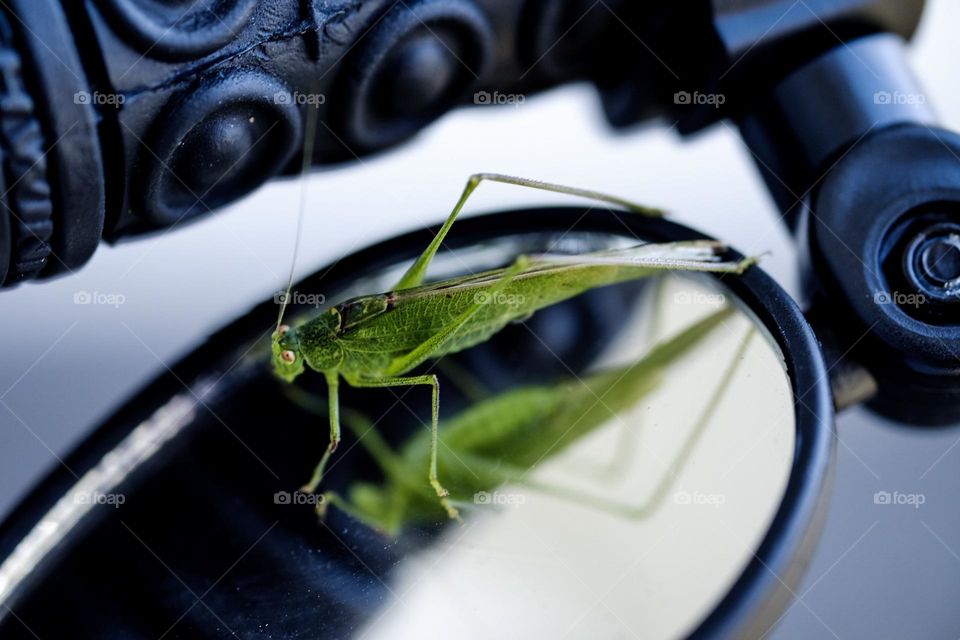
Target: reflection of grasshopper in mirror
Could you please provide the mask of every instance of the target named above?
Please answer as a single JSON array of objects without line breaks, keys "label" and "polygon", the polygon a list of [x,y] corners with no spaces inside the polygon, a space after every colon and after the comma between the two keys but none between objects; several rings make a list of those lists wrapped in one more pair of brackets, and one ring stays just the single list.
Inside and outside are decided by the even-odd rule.
[{"label": "reflection of grasshopper in mirror", "polygon": [[[452,503],[478,503],[476,496],[488,495],[504,484],[521,486],[631,518],[646,517],[660,504],[712,416],[745,353],[752,331],[745,337],[689,433],[687,442],[644,504],[627,504],[599,495],[590,495],[540,482],[529,477],[533,469],[629,409],[658,387],[671,365],[700,344],[734,312],[729,307],[713,313],[670,338],[657,343],[643,358],[633,364],[554,384],[517,388],[480,401],[440,425],[443,446],[437,463]],[[431,487],[422,481],[422,471],[433,453],[429,435],[424,431],[410,438],[397,452],[390,448],[363,414],[344,408],[343,420],[383,470],[384,483],[354,482],[343,496],[331,491],[324,492],[323,510],[329,503],[388,535],[396,535],[406,525],[435,522],[444,516]],[[325,404],[303,391],[291,390],[292,397],[305,408],[319,414],[325,413]]]},{"label": "reflection of grasshopper in mirror", "polygon": [[726,247],[712,240],[655,244],[575,255],[520,256],[508,267],[424,285],[427,269],[471,193],[483,179],[579,196],[619,206],[641,214],[656,215],[653,211],[604,194],[493,174],[471,176],[462,196],[438,234],[389,293],[363,296],[341,303],[293,329],[282,324],[283,308],[273,338],[273,363],[276,373],[290,383],[308,367],[325,375],[329,390],[330,443],[305,490],[313,493],[322,481],[325,466],[340,440],[340,413],[338,403],[338,385],[341,377],[352,387],[391,387],[423,385],[433,388],[429,460],[424,462],[433,491],[451,518],[459,516],[438,476],[439,385],[435,375],[405,375],[425,361],[460,351],[488,340],[509,323],[522,320],[543,309],[594,288],[645,277],[668,270],[742,273],[754,260],[722,261]]}]

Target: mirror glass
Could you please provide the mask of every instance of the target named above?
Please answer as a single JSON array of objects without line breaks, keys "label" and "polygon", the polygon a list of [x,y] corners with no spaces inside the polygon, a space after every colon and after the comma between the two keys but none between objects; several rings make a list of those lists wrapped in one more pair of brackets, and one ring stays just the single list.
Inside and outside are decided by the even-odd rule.
[{"label": "mirror glass", "polygon": [[[424,368],[441,376],[441,482],[445,469],[464,524],[450,523],[438,507],[432,522],[403,501],[413,499],[377,471],[338,476],[334,461],[330,483],[345,499],[354,494],[353,506],[400,528],[398,538],[384,537],[401,559],[381,580],[383,600],[355,627],[356,638],[526,637],[678,637],[693,630],[726,593],[751,558],[781,502],[793,459],[795,426],[791,388],[778,347],[715,277],[671,273],[639,281],[606,287],[542,311],[475,348]],[[425,388],[344,391],[344,407],[361,412],[402,451],[414,438],[426,456],[429,390]],[[545,241],[540,237],[440,254],[431,271],[436,279],[497,266]],[[516,417],[527,405],[505,401],[525,388],[541,391],[566,407],[526,421]],[[585,235],[570,234],[545,240],[549,250],[575,253],[623,244]],[[390,288],[405,265],[365,279],[329,298],[333,301]],[[660,353],[686,332],[720,314],[726,315],[678,354]],[[445,429],[462,428],[473,417],[473,458],[460,450],[460,434],[448,445]],[[632,378],[632,367],[657,356],[664,359],[652,374]],[[350,532],[347,518],[333,505],[328,523]],[[364,444],[350,438],[343,449],[363,456]],[[513,428],[528,430],[517,436],[499,433]],[[418,479],[429,490],[425,466]],[[514,446],[523,454],[502,451]]]}]

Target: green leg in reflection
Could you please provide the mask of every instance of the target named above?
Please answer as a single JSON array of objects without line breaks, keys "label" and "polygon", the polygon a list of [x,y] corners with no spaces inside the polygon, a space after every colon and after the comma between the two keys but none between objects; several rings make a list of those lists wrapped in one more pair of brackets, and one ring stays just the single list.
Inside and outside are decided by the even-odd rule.
[{"label": "green leg in reflection", "polygon": [[[597,408],[590,393],[568,381],[555,388],[535,387],[520,389],[487,400],[451,421],[447,435],[452,457],[475,475],[476,482],[465,482],[466,475],[454,474],[459,497],[505,485],[517,485],[629,518],[641,518],[650,514],[662,503],[715,414],[740,365],[754,332],[752,328],[740,343],[729,365],[719,372],[719,381],[697,416],[668,472],[661,478],[645,504],[635,504],[599,494],[554,485],[528,478],[535,465],[509,461],[526,459],[521,455],[510,458],[511,452],[550,425],[563,437],[581,419],[580,411],[589,412],[588,422],[599,427],[609,421],[609,409]],[[331,503],[352,516],[389,533],[397,533],[406,523],[431,521],[435,514],[437,496],[422,479],[422,464],[436,453],[430,440],[408,441],[400,454],[382,439],[372,422],[359,413],[344,408],[341,418],[384,472],[385,483],[352,483],[349,494],[325,493],[321,513]],[[632,406],[638,394],[651,387],[642,381],[658,377],[662,369],[676,360],[722,324],[731,312],[724,310],[698,321],[671,338],[663,341],[643,359],[627,368],[632,380],[624,386],[617,386],[625,374],[618,370],[602,372],[589,379],[593,395],[616,388],[614,406]],[[324,412],[326,403],[296,388],[290,392],[295,402],[316,413]],[[560,417],[545,426],[543,410],[558,411]],[[542,456],[548,455],[554,447],[551,437]],[[505,449],[498,452],[496,446],[499,441]],[[446,465],[446,474],[454,470]]]},{"label": "green leg in reflection", "polygon": [[424,375],[420,376],[410,376],[375,379],[349,379],[351,386],[359,388],[384,388],[400,386],[427,385],[431,387],[431,450],[428,480],[436,493],[437,499],[450,518],[459,520],[459,513],[447,498],[448,492],[441,484],[438,477],[437,459],[439,446],[439,384],[436,375]]},{"label": "green leg in reflection", "polygon": [[[623,477],[628,470],[630,461],[634,459],[637,450],[638,438],[637,430],[624,422],[621,427],[617,442],[609,460],[592,466],[586,470],[586,474],[600,481],[613,482]],[[663,325],[662,312],[665,305],[663,298],[665,289],[665,281],[668,276],[662,275],[655,277],[650,284],[652,288],[646,293],[643,305],[649,311],[647,315],[646,343],[654,349],[657,344]]]},{"label": "green leg in reflection", "polygon": [[316,508],[317,513],[321,519],[325,519],[327,514],[328,506],[332,505],[357,520],[364,521],[368,520],[368,515],[356,508],[347,500],[343,498],[337,493],[333,491],[326,491],[320,494],[321,499]]},{"label": "green leg in reflection", "polygon": [[529,470],[516,467],[509,468],[501,464],[494,464],[483,458],[461,454],[461,459],[469,466],[485,473],[496,473],[500,475],[503,484],[515,484],[574,503],[633,519],[641,519],[650,515],[661,505],[689,459],[697,443],[713,418],[742,361],[756,330],[751,328],[742,340],[733,358],[722,374],[720,382],[714,390],[690,433],[666,474],[662,478],[646,502],[638,505],[611,499],[605,496],[529,479]]},{"label": "green leg in reflection", "polygon": [[445,357],[436,361],[435,366],[443,375],[473,403],[481,402],[491,396],[490,390],[473,373],[450,357]]}]

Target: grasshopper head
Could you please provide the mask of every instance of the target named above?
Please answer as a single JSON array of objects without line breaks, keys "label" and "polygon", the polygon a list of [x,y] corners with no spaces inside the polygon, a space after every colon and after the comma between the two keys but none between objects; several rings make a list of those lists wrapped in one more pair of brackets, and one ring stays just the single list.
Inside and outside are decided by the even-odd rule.
[{"label": "grasshopper head", "polygon": [[300,349],[299,335],[296,329],[292,329],[285,325],[281,325],[272,335],[272,362],[275,374],[288,382],[292,382],[304,369],[304,359]]}]

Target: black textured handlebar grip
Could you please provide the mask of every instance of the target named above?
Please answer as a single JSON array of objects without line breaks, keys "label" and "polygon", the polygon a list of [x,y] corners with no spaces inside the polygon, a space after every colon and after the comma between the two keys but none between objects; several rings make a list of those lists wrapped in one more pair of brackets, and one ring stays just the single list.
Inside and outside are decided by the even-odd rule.
[{"label": "black textured handlebar grip", "polygon": [[2,99],[0,106],[0,145],[3,155],[0,159],[3,169],[4,209],[18,212],[15,216],[2,215],[2,236],[10,241],[0,244],[0,282],[6,279],[8,272],[13,282],[35,276],[46,264],[50,256],[50,245],[53,229],[51,191],[47,178],[47,168],[44,141],[34,103],[24,84],[20,56],[13,40],[13,33],[6,18],[0,14],[0,92]]},{"label": "black textured handlebar grip", "polygon": [[[316,107],[320,112],[313,160],[318,164],[345,161],[404,141],[447,110],[467,101],[480,86],[530,91],[574,78],[592,60],[587,51],[571,56],[568,48],[613,19],[610,14],[577,24],[589,6],[579,0],[534,0],[506,3],[493,0],[273,0],[198,0],[190,3],[155,0],[8,0],[0,11],[0,147],[3,205],[0,217],[0,282],[7,284],[75,269],[89,258],[100,241],[170,226],[200,216],[253,190],[271,177],[295,172],[303,142],[306,109]],[[563,33],[576,26],[556,51],[520,50],[520,42],[551,42],[551,33]]]}]

